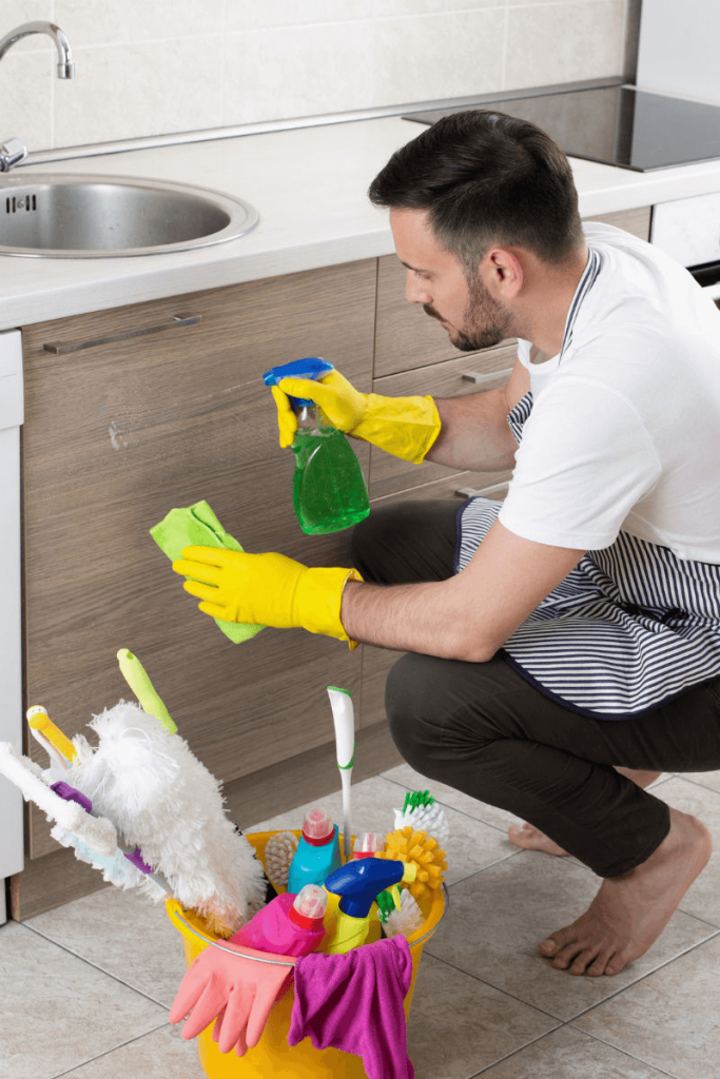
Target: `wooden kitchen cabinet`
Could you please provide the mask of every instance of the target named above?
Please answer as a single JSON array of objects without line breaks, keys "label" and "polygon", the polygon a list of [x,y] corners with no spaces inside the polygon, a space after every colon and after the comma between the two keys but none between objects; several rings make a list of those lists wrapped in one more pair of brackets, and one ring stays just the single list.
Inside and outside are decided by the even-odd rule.
[{"label": "wooden kitchen cabinet", "polygon": [[[116,667],[115,652],[125,645],[138,653],[192,749],[221,780],[231,780],[330,740],[332,733],[324,687],[329,681],[359,690],[361,658],[342,644],[298,631],[266,632],[244,646],[233,645],[199,612],[147,532],[169,509],[207,498],[226,528],[250,550],[276,549],[314,564],[348,564],[347,535],[308,538],[300,532],[291,507],[292,455],[278,448],[274,406],[259,376],[270,365],[310,353],[330,356],[361,390],[371,387],[376,262],[366,261],[35,325],[23,332],[27,416],[23,433],[26,704],[42,703],[70,736],[82,729],[93,714],[129,695]],[[42,815],[32,813],[29,847],[34,858],[56,849]],[[367,447],[359,451],[367,467]]]}]

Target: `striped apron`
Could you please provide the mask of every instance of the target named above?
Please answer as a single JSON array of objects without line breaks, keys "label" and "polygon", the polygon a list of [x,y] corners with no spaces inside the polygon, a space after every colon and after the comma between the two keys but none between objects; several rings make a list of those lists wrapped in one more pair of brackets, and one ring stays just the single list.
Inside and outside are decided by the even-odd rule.
[{"label": "striped apron", "polygon": [[[602,719],[629,719],[670,700],[692,686],[720,677],[720,565],[679,559],[670,549],[621,531],[614,543],[605,549],[587,552],[576,566],[505,642],[500,652],[519,674],[544,694],[576,712]],[[476,496],[460,508],[455,572],[465,568],[499,515],[500,502]],[[569,314],[560,357],[569,343],[577,310],[600,270],[599,254],[592,250]],[[508,412],[508,423],[518,445],[534,402],[530,391]]]}]

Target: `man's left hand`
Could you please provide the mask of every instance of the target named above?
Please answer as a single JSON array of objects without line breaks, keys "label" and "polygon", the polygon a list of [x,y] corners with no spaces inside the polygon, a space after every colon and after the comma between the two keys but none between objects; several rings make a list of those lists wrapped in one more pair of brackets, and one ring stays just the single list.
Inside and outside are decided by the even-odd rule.
[{"label": "man's left hand", "polygon": [[277,553],[251,554],[204,546],[191,546],[183,550],[183,558],[172,563],[173,570],[185,578],[184,589],[199,600],[199,610],[212,617],[228,621],[252,623],[279,628],[304,628],[310,632],[328,635],[341,640],[349,640],[340,618],[343,591],[347,580],[363,580],[356,570],[345,568],[309,568],[294,560]]}]

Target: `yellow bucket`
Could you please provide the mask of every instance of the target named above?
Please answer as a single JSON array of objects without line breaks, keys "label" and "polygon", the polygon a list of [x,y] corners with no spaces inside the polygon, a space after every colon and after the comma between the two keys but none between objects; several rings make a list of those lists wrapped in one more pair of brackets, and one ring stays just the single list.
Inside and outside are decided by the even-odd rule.
[{"label": "yellow bucket", "polygon": [[[292,987],[273,1005],[261,1040],[241,1058],[233,1052],[222,1054],[212,1037],[212,1024],[197,1037],[200,1062],[207,1079],[269,1079],[304,1079],[365,1079],[366,1074],[360,1057],[334,1049],[316,1050],[307,1038],[294,1047],[290,1047],[287,1040],[293,1001]],[[409,1012],[424,946],[434,933],[445,912],[445,890],[438,890],[430,895],[426,902],[420,904],[424,917],[423,925],[408,940],[413,962],[412,982],[405,1003],[405,1012]],[[184,910],[175,899],[166,901],[166,909],[169,919],[182,936],[187,966],[216,938],[208,932],[200,916]],[[266,843],[275,832],[247,834],[259,858],[263,861]]]}]

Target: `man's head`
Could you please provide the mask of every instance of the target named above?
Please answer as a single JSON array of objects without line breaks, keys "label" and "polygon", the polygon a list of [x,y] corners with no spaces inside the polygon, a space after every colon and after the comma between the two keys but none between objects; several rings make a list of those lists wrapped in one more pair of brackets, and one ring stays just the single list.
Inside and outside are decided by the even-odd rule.
[{"label": "man's head", "polygon": [[427,313],[443,322],[455,347],[469,351],[490,346],[517,332],[528,275],[544,265],[549,272],[573,263],[584,246],[576,192],[568,159],[548,135],[532,124],[500,113],[476,110],[446,116],[395,153],[371,184],[369,195],[374,204],[388,207],[398,256],[408,268],[407,298],[423,305]]}]

